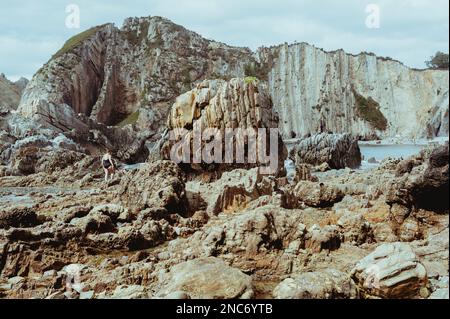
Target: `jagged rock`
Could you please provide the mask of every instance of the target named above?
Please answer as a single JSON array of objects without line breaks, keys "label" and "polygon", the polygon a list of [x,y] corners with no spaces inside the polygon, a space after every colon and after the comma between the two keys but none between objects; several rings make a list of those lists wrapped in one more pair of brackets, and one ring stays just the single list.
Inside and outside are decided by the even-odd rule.
[{"label": "jagged rock", "polygon": [[340,201],[344,198],[344,194],[337,186],[326,183],[322,183],[306,181],[300,181],[295,187],[293,191],[297,199],[305,204],[305,205],[313,207],[330,207],[334,204]]},{"label": "jagged rock", "polygon": [[399,162],[396,168],[396,177],[400,177],[407,173],[410,173],[414,167],[420,165],[421,163],[420,161],[413,159],[409,158]]},{"label": "jagged rock", "polygon": [[248,299],[253,297],[254,293],[251,277],[243,273],[239,270],[226,265],[221,259],[212,257],[200,258],[175,265],[163,279],[163,286],[157,295],[161,297],[166,296],[176,292],[184,292],[193,299]]},{"label": "jagged rock", "polygon": [[426,285],[427,281],[427,273],[425,268],[418,260],[416,255],[408,244],[402,243],[394,243],[390,244],[384,244],[376,248],[376,250],[358,262],[358,263],[352,271],[352,276],[361,291],[367,296],[386,298],[409,298],[417,296],[420,289]]},{"label": "jagged rock", "polygon": [[258,168],[254,168],[249,170],[238,169],[230,172],[224,172],[220,179],[206,185],[198,182],[189,182],[187,185],[187,190],[190,199],[189,204],[191,210],[195,211],[205,209],[208,213],[215,214],[226,211],[230,212],[244,209],[253,200],[257,199],[261,196],[266,195],[271,195],[275,189],[274,181],[265,176],[260,173]]},{"label": "jagged rock", "polygon": [[[207,170],[209,162],[214,162],[211,166],[216,171],[230,170],[241,167],[248,168],[258,166],[268,166],[265,158],[260,158],[255,136],[254,148],[251,147],[244,134],[250,134],[245,130],[266,129],[259,138],[263,138],[266,143],[267,153],[271,153],[270,164],[274,165],[272,174],[277,174],[284,170],[284,162],[288,152],[276,130],[273,140],[269,129],[278,129],[278,119],[272,108],[272,104],[265,87],[257,82],[249,82],[244,79],[234,78],[227,82],[222,80],[212,80],[202,82],[194,89],[178,97],[171,109],[166,127],[173,132],[177,129],[185,129],[183,136],[188,144],[194,146],[186,156],[189,163],[185,163],[181,149],[177,146],[180,140],[166,141],[161,150],[163,159],[170,159],[173,155],[173,147],[177,151],[178,161],[182,161],[192,169],[197,170]],[[204,158],[206,144],[212,147],[211,142],[202,141],[196,148],[196,141],[206,129],[216,129],[219,148],[212,150],[214,157],[208,160]],[[237,150],[232,155],[232,163],[228,163],[222,153],[229,147],[225,140],[227,134],[226,129],[242,129],[245,133],[232,139],[233,149]],[[238,161],[237,154],[242,151],[243,163]],[[201,161],[195,162],[196,153],[199,160],[202,153]],[[274,147],[276,142],[275,155],[270,150]],[[216,162],[217,153],[221,160]],[[255,154],[249,153],[252,148]]]},{"label": "jagged rock", "polygon": [[449,270],[449,228],[447,227],[437,233],[428,235],[424,240],[415,241],[411,243],[412,248],[427,271],[428,278],[436,278],[448,276]]},{"label": "jagged rock", "polygon": [[308,164],[306,164],[298,163],[295,167],[295,174],[294,183],[298,183],[300,181],[312,181],[316,182],[318,181],[316,177],[312,176],[311,172],[312,170],[312,165]]},{"label": "jagged rock", "polygon": [[318,227],[317,225],[313,225],[306,233],[305,240],[305,248],[309,249],[313,252],[317,253],[323,250],[333,251],[339,248],[343,239],[342,233],[339,230],[337,226],[333,225],[329,225],[322,228]]},{"label": "jagged rock", "polygon": [[28,80],[24,78],[19,79],[18,81],[14,82],[9,81],[4,75],[5,74],[0,74],[0,113],[7,112],[11,110],[15,110],[19,104],[22,92],[27,84]]},{"label": "jagged rock", "polygon": [[358,245],[369,242],[369,243],[374,241],[374,237],[373,230],[370,224],[364,217],[362,214],[353,214],[345,213],[338,219],[337,224],[342,230],[344,237],[344,242],[352,242]]},{"label": "jagged rock", "polygon": [[133,163],[145,161],[149,154],[149,152],[145,144],[146,140],[153,135],[150,131],[144,131],[138,132],[132,127],[127,126],[123,128],[119,127],[107,126],[101,123],[96,122],[83,114],[76,115],[83,124],[80,128],[64,131],[64,134],[79,144],[86,145],[97,153],[103,153],[105,149],[109,149],[118,159],[126,163]]},{"label": "jagged rock", "polygon": [[419,223],[415,218],[411,217],[405,220],[399,228],[398,231],[398,235],[400,240],[404,242],[410,242],[414,240],[422,238],[422,234]]},{"label": "jagged rock", "polygon": [[320,165],[315,167],[315,170],[319,172],[325,172],[331,170],[331,168],[327,162],[321,164]]},{"label": "jagged rock", "polygon": [[[414,164],[406,164],[400,163],[400,168],[397,168],[397,176],[405,172],[401,177],[392,181],[388,187],[387,202],[392,205],[397,204],[412,207],[422,208],[435,211],[448,211],[449,207],[448,201],[442,199],[448,197],[449,185],[449,161],[448,144],[435,148],[428,154],[424,154],[420,162],[416,158]],[[404,165],[410,166],[406,169],[402,168]]]},{"label": "jagged rock", "polygon": [[94,207],[90,212],[90,214],[96,214],[98,213],[103,214],[111,218],[111,220],[115,222],[118,221],[123,221],[129,219],[129,209],[125,208],[122,206],[115,204],[102,204],[104,205],[99,205]]},{"label": "jagged rock", "polygon": [[358,295],[356,286],[347,274],[334,269],[326,269],[328,270],[313,272],[308,272],[297,275],[295,277],[286,279],[276,286],[273,292],[273,297],[277,299],[355,299]]},{"label": "jagged rock", "polygon": [[328,134],[322,133],[299,141],[291,151],[290,154],[291,159],[295,161],[296,165],[303,163],[314,165],[320,165],[326,162],[333,169],[352,168],[356,168],[360,166],[361,162],[361,155],[357,139],[349,134]]},{"label": "jagged rock", "polygon": [[98,230],[96,235],[90,235],[86,243],[89,246],[95,247],[99,249],[109,250],[114,249],[126,249],[130,251],[135,251],[150,248],[172,239],[176,237],[176,233],[173,227],[169,225],[167,221],[163,220],[156,221],[150,220],[149,221],[143,222],[138,221],[134,223],[130,224],[117,225],[114,229],[102,233]]},{"label": "jagged rock", "polygon": [[204,256],[216,256],[220,254],[241,254],[257,257],[258,255],[287,248],[290,243],[295,240],[299,243],[300,247],[304,247],[304,240],[306,232],[306,228],[304,224],[299,223],[299,215],[289,210],[274,206],[268,205],[237,214],[231,215],[227,218],[219,223],[210,221],[207,226],[196,232],[186,240],[177,240],[169,243],[170,250],[181,254],[182,258],[188,258]]},{"label": "jagged rock", "polygon": [[17,207],[16,207],[0,211],[0,228],[19,227],[30,227],[38,225],[39,223],[38,217],[33,208],[21,207],[23,208]]},{"label": "jagged rock", "polygon": [[14,138],[12,143],[6,145],[1,150],[1,158],[4,163],[9,164],[10,174],[14,175],[31,174],[41,172],[52,172],[58,169],[63,169],[84,158],[85,154],[82,153],[86,151],[71,140],[62,135],[50,136],[42,134],[37,134],[17,140]]},{"label": "jagged rock", "polygon": [[174,163],[169,161],[157,161],[157,162],[145,164],[142,168],[128,172],[121,180],[118,195],[122,204],[127,207],[140,210],[151,207],[151,208],[158,207],[163,208],[172,213],[184,214],[186,211],[186,198],[184,177],[182,172],[178,166]]},{"label": "jagged rock", "polygon": [[145,287],[137,285],[124,285],[122,286],[117,286],[113,293],[111,297],[113,299],[148,299],[149,297],[148,293],[145,291]]},{"label": "jagged rock", "polygon": [[73,218],[69,223],[74,226],[82,229],[85,234],[92,233],[105,233],[114,232],[115,228],[114,224],[110,217],[100,212],[90,212],[87,216],[79,218]]}]

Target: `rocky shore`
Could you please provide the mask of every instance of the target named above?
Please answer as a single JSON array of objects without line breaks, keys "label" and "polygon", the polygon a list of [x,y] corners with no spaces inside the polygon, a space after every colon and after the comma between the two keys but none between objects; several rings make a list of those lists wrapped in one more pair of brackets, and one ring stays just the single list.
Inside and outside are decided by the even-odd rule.
[{"label": "rocky shore", "polygon": [[[294,176],[287,176],[283,168],[271,175],[263,175],[259,165],[237,167],[222,165],[220,169],[206,165],[189,166],[176,164],[168,159],[164,139],[148,153],[146,163],[128,166],[118,160],[119,169],[113,181],[104,182],[98,154],[88,152],[86,146],[64,134],[44,128],[11,112],[5,119],[2,133],[0,193],[0,296],[4,298],[341,298],[448,298],[448,166],[448,144],[424,149],[420,154],[404,160],[386,159],[375,168],[368,170],[354,170],[362,160],[357,140],[350,135],[321,134],[299,141],[290,151],[294,167]],[[197,98],[186,104],[184,98],[175,102],[167,122],[183,127],[195,118],[209,126],[243,128],[253,124],[277,127],[268,98],[264,96],[264,86],[236,79],[229,82],[207,82],[191,93]],[[288,157],[282,140],[277,155],[280,164]],[[248,116],[226,114],[227,107],[232,102],[234,112]],[[211,93],[211,84],[224,91],[218,95]],[[208,112],[212,107],[221,117],[211,117]],[[179,114],[193,114],[191,118],[178,118]]]},{"label": "rocky shore", "polygon": [[217,178],[202,174],[187,179],[186,172],[172,161],[152,159],[134,169],[121,169],[113,181],[104,183],[98,158],[73,151],[55,152],[59,168],[46,157],[40,158],[43,167],[53,167],[21,176],[5,176],[0,179],[0,266],[0,295],[5,298],[448,298],[448,145],[426,150],[407,160],[385,160],[377,168],[369,170],[333,169],[322,171],[312,165],[296,162],[297,177],[290,183],[286,177],[261,175],[258,168],[230,170]]},{"label": "rocky shore", "polygon": [[[371,54],[349,55],[342,51],[326,52],[304,43],[260,49],[256,52],[210,41],[161,17],[129,18],[120,29],[111,24],[95,27],[71,39],[35,75],[18,101],[23,85],[0,78],[0,85],[14,88],[14,96],[8,93],[8,105],[0,109],[0,298],[92,299],[97,298],[165,298],[180,299],[213,298],[308,298],[331,299],[398,298],[431,299],[449,298],[449,143],[429,145],[409,158],[385,158],[369,169],[361,169],[360,141],[387,138],[437,138],[448,134],[448,72],[411,70],[397,61],[382,59]],[[259,130],[276,132],[255,142],[249,136],[228,140],[216,138],[231,130]],[[113,180],[105,181],[100,159],[105,150],[111,151],[118,168]],[[188,149],[194,150],[186,156],[173,157],[175,142],[170,135],[179,131]],[[216,132],[196,144],[196,122]],[[213,148],[215,158],[225,155],[230,146],[233,161],[209,161]],[[399,102],[391,91],[397,87],[405,99]]]}]

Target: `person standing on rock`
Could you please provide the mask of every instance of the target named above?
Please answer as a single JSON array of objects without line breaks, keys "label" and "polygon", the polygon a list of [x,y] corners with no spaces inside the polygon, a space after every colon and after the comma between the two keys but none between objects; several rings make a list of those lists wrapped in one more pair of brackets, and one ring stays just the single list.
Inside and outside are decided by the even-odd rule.
[{"label": "person standing on rock", "polygon": [[106,154],[103,155],[102,160],[102,165],[104,169],[105,173],[105,182],[109,181],[108,180],[108,176],[112,180],[114,176],[115,171],[115,167],[114,162],[112,159],[111,154],[109,150],[107,150]]}]

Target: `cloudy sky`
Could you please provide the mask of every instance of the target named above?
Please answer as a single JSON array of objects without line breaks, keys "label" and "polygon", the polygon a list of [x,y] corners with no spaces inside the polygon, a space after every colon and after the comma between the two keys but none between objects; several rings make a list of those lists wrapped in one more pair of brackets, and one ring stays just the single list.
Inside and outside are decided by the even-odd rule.
[{"label": "cloudy sky", "polygon": [[[449,18],[448,14],[449,4],[447,0],[262,0],[84,0],[0,0],[0,73],[5,73],[7,77],[14,80],[21,76],[30,78],[64,43],[67,38],[92,26],[109,22],[113,22],[120,27],[124,19],[130,16],[164,16],[206,37],[232,45],[245,46],[255,49],[263,45],[267,46],[288,42],[307,42],[328,50],[342,49],[352,53],[370,51],[382,56],[390,56],[412,67],[422,68],[426,59],[438,50],[448,52]],[[77,4],[80,10],[80,29],[68,29],[65,23],[67,17],[66,8],[69,4]],[[367,28],[366,21],[369,15],[366,11],[368,4],[376,4],[380,10],[379,28]]]}]

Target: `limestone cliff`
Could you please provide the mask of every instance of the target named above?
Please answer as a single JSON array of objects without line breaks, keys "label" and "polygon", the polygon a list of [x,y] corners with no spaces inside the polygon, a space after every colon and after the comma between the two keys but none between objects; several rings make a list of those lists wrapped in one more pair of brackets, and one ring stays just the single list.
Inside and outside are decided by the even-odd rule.
[{"label": "limestone cliff", "polygon": [[378,137],[392,137],[399,136],[413,138],[443,136],[448,135],[449,81],[448,71],[436,70],[419,70],[411,69],[397,61],[378,57],[370,53],[362,53],[356,56],[347,54],[342,50],[327,52],[305,43],[259,49],[258,53],[262,66],[266,66],[271,95],[280,117],[284,137],[299,137],[320,132],[351,133],[367,138]]},{"label": "limestone cliff", "polygon": [[354,56],[341,51],[327,52],[304,43],[260,49],[256,52],[212,41],[160,17],[128,18],[120,29],[111,24],[95,27],[70,39],[33,78],[24,93],[19,109],[23,115],[31,117],[60,131],[86,130],[86,124],[76,113],[81,113],[96,122],[121,127],[131,123],[136,130],[145,130],[155,133],[163,130],[169,109],[177,96],[190,90],[205,79],[229,79],[234,77],[253,76],[267,82],[274,106],[280,117],[280,127],[285,138],[298,137],[322,132],[349,133],[368,139],[400,136],[410,138],[432,137],[448,135],[448,72],[437,70],[413,70],[397,61],[365,53]]}]

